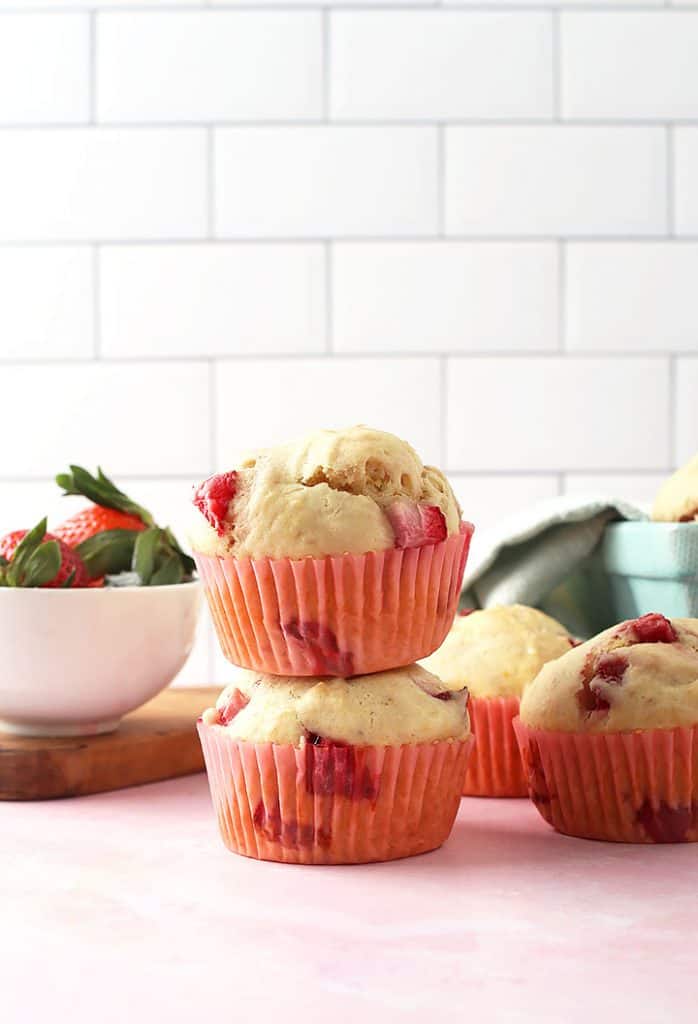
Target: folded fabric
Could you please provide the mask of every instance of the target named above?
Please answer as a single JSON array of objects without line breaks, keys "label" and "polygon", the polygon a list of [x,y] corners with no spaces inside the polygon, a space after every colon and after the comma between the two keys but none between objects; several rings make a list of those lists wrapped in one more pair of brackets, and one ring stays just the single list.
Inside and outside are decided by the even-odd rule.
[{"label": "folded fabric", "polygon": [[607,524],[612,521],[647,519],[645,512],[625,501],[596,495],[585,497],[566,495],[546,500],[521,510],[489,529],[477,531],[463,585],[460,607],[488,607],[493,605],[519,603],[541,608],[558,619],[574,634],[581,637],[589,636],[613,622],[613,613],[609,605],[605,574],[595,554]]}]

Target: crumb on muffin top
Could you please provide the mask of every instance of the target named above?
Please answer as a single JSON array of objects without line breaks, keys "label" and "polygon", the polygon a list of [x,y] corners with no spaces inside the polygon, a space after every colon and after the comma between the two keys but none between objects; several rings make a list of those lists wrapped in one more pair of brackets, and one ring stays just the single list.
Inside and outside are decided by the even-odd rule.
[{"label": "crumb on muffin top", "polygon": [[615,625],[544,666],[525,692],[521,704],[521,721],[529,727],[570,732],[610,732],[694,725],[698,723],[698,619],[668,619],[657,612]]},{"label": "crumb on muffin top", "polygon": [[188,533],[192,548],[203,554],[244,558],[252,557],[295,558],[362,553],[397,547],[417,547],[438,542],[460,530],[460,509],[446,477],[437,468],[424,466],[411,445],[393,435],[363,425],[341,430],[322,430],[301,439],[249,454],[236,469],[210,477],[196,488],[193,501],[195,508]]},{"label": "crumb on muffin top", "polygon": [[422,662],[423,666],[438,675],[449,688],[467,686],[473,697],[518,697],[545,663],[567,652],[574,643],[567,630],[556,620],[536,609],[524,605],[514,604],[459,614],[441,647]]},{"label": "crumb on muffin top", "polygon": [[439,679],[415,664],[398,669],[348,679],[336,678],[297,678],[273,676],[239,669],[234,682],[221,693],[215,707],[204,712],[203,722],[224,727],[232,737],[241,740],[301,746],[305,743],[323,740],[359,746],[370,745],[384,746],[463,738],[468,735],[467,690],[447,691]]},{"label": "crumb on muffin top", "polygon": [[657,493],[653,507],[651,517],[654,521],[677,522],[690,522],[698,520],[698,453],[691,460],[677,470],[672,476],[668,478]]}]

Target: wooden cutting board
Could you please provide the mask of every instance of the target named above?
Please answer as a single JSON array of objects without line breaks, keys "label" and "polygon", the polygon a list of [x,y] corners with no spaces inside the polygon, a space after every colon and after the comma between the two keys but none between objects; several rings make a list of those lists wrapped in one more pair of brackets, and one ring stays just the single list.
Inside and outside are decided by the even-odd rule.
[{"label": "wooden cutting board", "polygon": [[221,688],[177,688],[166,690],[134,712],[126,716],[115,733],[93,737],[41,738],[20,737],[0,732],[0,800],[36,800],[93,794],[200,772],[205,768],[195,725],[203,709],[215,703]]}]

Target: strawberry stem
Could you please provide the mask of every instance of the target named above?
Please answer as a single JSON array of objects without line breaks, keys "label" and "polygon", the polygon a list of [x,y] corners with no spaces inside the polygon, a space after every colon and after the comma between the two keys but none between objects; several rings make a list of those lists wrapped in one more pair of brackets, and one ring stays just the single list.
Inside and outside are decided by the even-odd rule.
[{"label": "strawberry stem", "polygon": [[116,484],[107,477],[98,466],[97,478],[80,466],[70,465],[70,473],[61,473],[56,476],[56,482],[63,490],[65,495],[81,495],[98,505],[136,516],[147,526],[154,526],[154,519],[149,511],[136,503],[131,498],[118,488]]},{"label": "strawberry stem", "polygon": [[171,529],[158,527],[151,513],[130,498],[98,467],[96,477],[81,466],[70,465],[70,472],[58,474],[55,479],[66,495],[81,495],[97,505],[135,516],[147,527],[144,531],[115,529],[98,533],[79,544],[76,549],[85,564],[91,578],[115,575],[130,569],[136,572],[142,585],[163,585],[191,579],[195,566],[193,559],[183,551]]}]

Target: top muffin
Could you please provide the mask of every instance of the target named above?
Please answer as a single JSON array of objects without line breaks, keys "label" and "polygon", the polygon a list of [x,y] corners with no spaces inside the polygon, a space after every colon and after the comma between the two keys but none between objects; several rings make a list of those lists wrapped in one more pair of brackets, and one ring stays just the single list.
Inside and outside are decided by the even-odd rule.
[{"label": "top muffin", "polygon": [[698,520],[698,454],[687,463],[676,471],[663,485],[657,494],[652,511],[652,519],[656,521],[668,521],[689,522]]},{"label": "top muffin", "polygon": [[407,548],[436,543],[459,531],[461,510],[443,473],[434,467],[424,466],[412,446],[395,436],[363,425],[343,430],[321,430],[301,439],[250,454],[236,469],[208,478],[195,490],[194,503],[197,510],[188,534],[193,549],[207,555],[242,558],[297,558],[362,553],[395,547]]},{"label": "top muffin", "polygon": [[473,697],[518,697],[546,662],[567,652],[574,642],[561,624],[537,609],[518,605],[500,606],[458,615],[442,646],[422,663],[426,668],[440,677],[448,688],[467,686]]},{"label": "top muffin", "polygon": [[522,723],[532,728],[570,732],[575,731],[596,733],[696,725],[698,721],[698,619],[668,619],[657,613],[649,613],[637,619],[625,621],[605,631],[545,666],[524,693],[520,711]]}]

